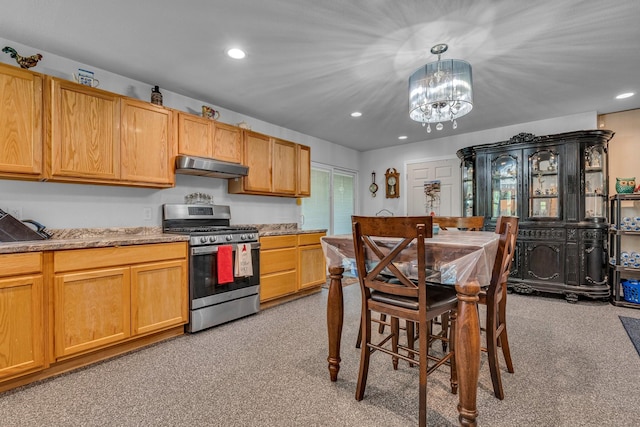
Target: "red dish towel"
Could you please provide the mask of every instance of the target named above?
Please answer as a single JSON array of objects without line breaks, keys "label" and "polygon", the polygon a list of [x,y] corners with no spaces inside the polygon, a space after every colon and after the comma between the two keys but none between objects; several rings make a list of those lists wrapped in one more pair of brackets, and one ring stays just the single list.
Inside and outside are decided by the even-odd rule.
[{"label": "red dish towel", "polygon": [[217,271],[218,285],[229,283],[234,281],[233,268],[233,253],[232,255],[233,247],[230,245],[223,245],[218,247],[217,264]]}]

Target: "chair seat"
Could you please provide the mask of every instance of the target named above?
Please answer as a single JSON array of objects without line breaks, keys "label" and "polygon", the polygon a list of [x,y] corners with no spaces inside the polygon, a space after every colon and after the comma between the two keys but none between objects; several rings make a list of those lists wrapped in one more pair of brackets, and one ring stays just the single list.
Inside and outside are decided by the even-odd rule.
[{"label": "chair seat", "polygon": [[[427,311],[440,311],[437,309],[444,307],[448,307],[457,302],[457,294],[455,288],[452,286],[429,286],[427,293]],[[371,298],[372,300],[400,307],[414,310],[418,310],[419,307],[417,298],[407,297],[390,294],[378,291],[371,291]]]}]

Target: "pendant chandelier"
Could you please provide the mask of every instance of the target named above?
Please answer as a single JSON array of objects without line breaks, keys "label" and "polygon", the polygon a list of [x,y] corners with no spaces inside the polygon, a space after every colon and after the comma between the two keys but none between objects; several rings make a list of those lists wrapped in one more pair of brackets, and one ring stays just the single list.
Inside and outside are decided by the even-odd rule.
[{"label": "pendant chandelier", "polygon": [[431,132],[431,123],[437,123],[436,130],[443,130],[443,121],[451,121],[453,130],[457,128],[456,119],[465,115],[471,111],[473,107],[472,78],[471,64],[462,60],[441,60],[441,56],[448,48],[448,44],[439,44],[431,47],[431,53],[438,55],[437,62],[428,63],[414,72],[409,79],[409,113],[412,120],[421,122],[423,126],[427,125],[427,133]]}]

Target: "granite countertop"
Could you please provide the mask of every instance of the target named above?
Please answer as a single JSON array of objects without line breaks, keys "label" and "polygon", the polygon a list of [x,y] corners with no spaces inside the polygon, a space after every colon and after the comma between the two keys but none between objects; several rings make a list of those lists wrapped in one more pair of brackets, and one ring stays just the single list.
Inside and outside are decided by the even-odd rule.
[{"label": "granite countertop", "polygon": [[[0,243],[0,254],[46,251],[73,249],[108,247],[189,241],[189,236],[176,234],[166,234],[162,232],[162,227],[132,227],[110,228],[86,228],[49,230],[52,235],[51,239],[43,240],[12,242]],[[326,229],[308,230],[300,230],[296,223],[287,223],[283,224],[250,224],[259,229],[259,236],[272,236],[294,234],[301,234],[326,232]]]},{"label": "granite countertop", "polygon": [[190,236],[163,233],[161,227],[132,227],[128,228],[75,229],[50,230],[53,238],[45,240],[0,243],[0,254],[61,250],[72,249],[109,247],[161,243],[188,241]]},{"label": "granite countertop", "polygon": [[268,236],[276,236],[281,235],[300,234],[325,233],[328,231],[325,229],[321,229],[305,230],[299,229],[297,223],[283,223],[281,224],[252,224],[251,226],[257,227],[259,232],[259,237]]}]

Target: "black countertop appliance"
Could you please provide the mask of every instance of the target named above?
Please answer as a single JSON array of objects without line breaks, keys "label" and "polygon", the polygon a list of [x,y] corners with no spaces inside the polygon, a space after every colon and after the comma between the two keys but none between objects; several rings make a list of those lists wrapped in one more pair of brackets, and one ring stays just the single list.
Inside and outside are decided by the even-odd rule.
[{"label": "black countertop appliance", "polygon": [[[36,240],[43,240],[51,237],[42,224],[32,220],[27,220],[21,221],[0,209],[0,242],[10,242]],[[33,224],[36,228],[35,230],[25,223]]]}]

